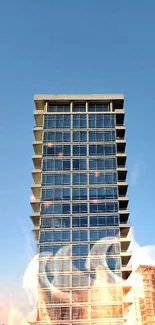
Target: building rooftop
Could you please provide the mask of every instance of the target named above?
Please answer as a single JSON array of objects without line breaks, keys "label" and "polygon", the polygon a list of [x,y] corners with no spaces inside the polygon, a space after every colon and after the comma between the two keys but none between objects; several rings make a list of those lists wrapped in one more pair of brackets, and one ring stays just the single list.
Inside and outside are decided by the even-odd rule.
[{"label": "building rooftop", "polygon": [[34,101],[55,100],[124,100],[124,95],[122,94],[54,94],[38,94],[34,96]]},{"label": "building rooftop", "polygon": [[122,109],[124,104],[124,95],[122,94],[38,94],[34,96],[34,100],[36,108],[37,109],[41,109],[41,106],[45,104],[46,102],[51,101],[59,101],[64,103],[66,100],[66,102],[77,101],[84,102],[89,101],[87,102],[94,101],[104,101],[106,102],[115,101],[115,103],[117,103],[118,108]]}]

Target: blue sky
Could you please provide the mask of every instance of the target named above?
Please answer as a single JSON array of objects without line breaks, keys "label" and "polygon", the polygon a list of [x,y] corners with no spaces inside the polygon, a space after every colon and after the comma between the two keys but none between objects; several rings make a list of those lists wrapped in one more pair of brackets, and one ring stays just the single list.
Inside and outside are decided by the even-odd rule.
[{"label": "blue sky", "polygon": [[155,81],[155,48],[154,39],[155,21],[154,17],[155,7],[154,0],[147,1],[141,0],[134,1],[114,0],[80,0],[76,1],[70,0],[0,0],[0,98],[1,116],[0,120],[1,176],[0,196],[1,200],[1,222],[0,253],[1,257],[0,280],[17,286],[29,260],[29,241],[32,237],[32,226],[29,216],[31,209],[29,205],[32,164],[31,158],[32,154],[33,124],[33,95],[40,93],[123,93],[125,96],[127,152],[128,156],[127,164],[129,171],[128,175],[130,204],[130,221],[136,232],[136,238],[141,245],[154,244],[155,211],[154,213],[155,153],[154,145],[155,131],[154,125],[155,117],[154,99]]}]

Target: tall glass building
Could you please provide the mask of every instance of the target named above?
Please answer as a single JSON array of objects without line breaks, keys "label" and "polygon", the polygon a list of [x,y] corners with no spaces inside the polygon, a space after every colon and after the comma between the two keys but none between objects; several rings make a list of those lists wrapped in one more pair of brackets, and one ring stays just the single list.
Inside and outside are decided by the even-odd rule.
[{"label": "tall glass building", "polygon": [[117,325],[122,325],[126,323],[126,310],[128,303],[124,298],[127,288],[123,287],[121,281],[130,275],[132,269],[128,265],[131,255],[128,249],[130,243],[128,217],[129,216],[126,177],[127,171],[126,166],[124,112],[124,99],[122,95],[38,95],[34,97],[35,104],[34,148],[33,160],[34,164],[33,175],[34,183],[31,187],[33,194],[31,198],[31,203],[33,210],[31,217],[33,221],[39,256],[38,310],[37,323],[50,324]]}]

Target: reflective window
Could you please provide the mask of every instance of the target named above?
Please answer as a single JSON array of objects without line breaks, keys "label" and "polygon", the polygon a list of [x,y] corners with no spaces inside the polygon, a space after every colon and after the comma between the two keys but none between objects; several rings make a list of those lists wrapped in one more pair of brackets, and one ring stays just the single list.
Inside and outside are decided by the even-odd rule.
[{"label": "reflective window", "polygon": [[88,286],[88,275],[86,274],[87,275],[83,274],[85,275],[80,274],[80,275],[78,274],[76,275],[72,275],[72,286],[75,287]]},{"label": "reflective window", "polygon": [[115,131],[103,131],[105,132],[101,131],[103,132],[99,131],[89,131],[89,141],[92,142],[100,142],[104,141],[105,142],[114,141],[115,139]]},{"label": "reflective window", "polygon": [[44,142],[70,142],[70,132],[51,132],[45,131],[44,134]]},{"label": "reflective window", "polygon": [[[61,260],[63,259],[56,260],[55,258],[50,260],[50,259],[46,262],[42,260],[42,261],[39,262],[39,271],[42,272],[46,272],[47,269],[49,273],[57,272],[63,272],[70,271],[70,261],[68,260]],[[55,234],[52,235],[51,241],[54,241]],[[57,231],[57,235],[58,237],[58,233]],[[42,286],[43,288],[43,283]],[[60,242],[60,239],[59,240]],[[41,278],[40,279],[41,281]],[[46,286],[45,287],[46,289]]]},{"label": "reflective window", "polygon": [[94,114],[96,115],[92,114],[89,114],[89,128],[113,128],[115,125],[115,116],[111,114]]},{"label": "reflective window", "polygon": [[107,219],[107,226],[114,226],[119,225],[119,217],[117,216],[108,216]]},{"label": "reflective window", "polygon": [[76,142],[87,142],[87,132],[85,131],[73,131],[73,141]]},{"label": "reflective window", "polygon": [[99,227],[99,226],[101,227],[105,227],[107,223],[107,217],[101,216],[90,216],[90,227]]},{"label": "reflective window", "polygon": [[[111,270],[115,270],[120,269],[120,258],[116,257],[108,257],[107,255],[106,261],[108,265],[108,266]],[[90,264],[90,269],[91,271],[94,270],[92,271],[96,270],[96,269],[98,266],[102,266],[102,262],[101,262],[100,258],[94,258],[96,259],[91,259]]]},{"label": "reflective window", "polygon": [[42,177],[42,184],[43,186],[48,185],[70,185],[70,174],[43,174]]},{"label": "reflective window", "polygon": [[48,112],[70,112],[70,105],[68,104],[57,104],[59,103],[55,104],[49,103],[48,108]]},{"label": "reflective window", "polygon": [[87,203],[73,203],[72,206],[72,213],[74,214],[83,213],[87,213]]},{"label": "reflective window", "polygon": [[112,244],[108,247],[107,251],[107,255],[116,255],[120,254],[120,244],[118,244],[114,243],[116,244]]},{"label": "reflective window", "polygon": [[114,144],[104,145],[100,144],[102,145],[89,145],[89,154],[90,156],[105,155],[112,155],[116,154],[116,146]]},{"label": "reflective window", "polygon": [[73,269],[74,267],[78,270],[81,271],[86,271],[86,266],[85,268],[86,260],[87,259],[83,259],[79,258],[81,259],[73,259],[72,261],[73,265]]},{"label": "reflective window", "polygon": [[107,262],[108,266],[111,270],[118,269],[120,269],[121,265],[120,260],[120,258],[107,258]]},{"label": "reflective window", "polygon": [[87,168],[87,163],[86,159],[73,159],[73,170],[86,170]]},{"label": "reflective window", "polygon": [[51,230],[49,231],[41,231],[40,234],[40,242],[61,242],[61,241],[63,242],[70,241],[70,232],[68,231],[57,231]]},{"label": "reflective window", "polygon": [[90,201],[92,199],[97,199],[101,200],[106,199],[117,199],[117,187],[103,187],[99,188],[93,187],[95,188],[90,188],[89,191],[89,197]]},{"label": "reflective window", "polygon": [[116,158],[108,158],[104,159],[100,158],[92,158],[94,159],[89,159],[89,169],[92,170],[101,170],[116,169]]},{"label": "reflective window", "polygon": [[[105,244],[105,241],[98,241],[94,244],[90,244],[90,254],[91,256],[102,255],[106,253],[106,255],[116,255],[120,254],[120,244],[118,243],[111,243],[107,241],[107,244]],[[95,234],[91,232],[92,239],[95,236],[95,237],[99,237],[98,236],[95,231]],[[93,263],[94,264],[92,259],[90,259],[91,267]],[[92,260],[92,264],[91,262]]]},{"label": "reflective window", "polygon": [[[59,273],[57,272],[63,272],[70,271],[70,260],[68,259],[69,260],[61,259],[56,259],[56,255],[54,259],[50,261],[50,260],[47,261],[45,270],[47,269],[48,271],[53,272]],[[56,241],[60,241],[60,233],[56,232],[53,235],[53,239],[54,241],[54,238],[59,239]],[[67,240],[63,240],[64,242],[66,241],[68,242],[68,239],[65,233],[62,233],[62,239],[64,235],[67,239]]]},{"label": "reflective window", "polygon": [[73,128],[86,128],[87,126],[86,119],[86,115],[84,114],[77,114],[73,115]]},{"label": "reflective window", "polygon": [[55,188],[51,189],[42,189],[42,201],[48,201],[65,200],[70,200],[70,189],[68,188]]},{"label": "reflective window", "polygon": [[43,203],[45,204],[41,204],[41,213],[44,214],[69,214],[70,212],[70,204],[65,203],[63,204],[57,204]]},{"label": "reflective window", "polygon": [[70,156],[70,145],[63,145],[53,146],[45,145],[43,148],[43,156],[57,156],[61,157],[66,156]]},{"label": "reflective window", "polygon": [[87,156],[87,146],[85,145],[73,145],[73,156]]},{"label": "reflective window", "polygon": [[72,255],[75,256],[87,256],[88,254],[88,245],[73,245],[72,248]]},{"label": "reflective window", "polygon": [[104,212],[102,213],[107,212],[117,212],[118,210],[118,203],[116,202],[109,202],[97,203],[93,202],[95,203],[90,203],[89,205],[90,213],[100,213]]},{"label": "reflective window", "polygon": [[[63,170],[65,171],[66,170],[70,170],[70,160],[66,160],[68,159],[64,160],[66,159],[62,160]],[[55,166],[57,167],[57,165]],[[58,170],[59,169],[57,169],[57,170]]]},{"label": "reflective window", "polygon": [[90,241],[97,241],[103,239],[101,238],[110,237],[119,237],[119,228],[115,228],[109,231],[109,229],[102,229],[90,230]]},{"label": "reflective window", "polygon": [[[46,307],[46,309],[48,317],[52,320],[61,320],[61,318],[64,313],[64,307],[57,307],[53,306],[51,310],[51,307]],[[46,289],[46,290],[44,293],[47,304],[55,304],[62,303],[64,302],[64,298],[63,300],[62,295],[59,295],[59,297],[56,295],[51,295],[51,289],[49,290]],[[59,275],[58,278],[61,285],[61,286],[66,287],[70,287],[70,284],[69,277],[66,277],[66,275]],[[68,307],[67,306],[66,313],[63,319],[69,319],[68,317],[70,308]],[[47,317],[45,311],[45,309],[43,306],[44,320],[46,323]],[[42,293],[41,292],[40,297],[38,300],[41,301],[42,297]],[[66,294],[69,295],[69,290],[68,293],[65,289]],[[41,317],[39,318],[43,319],[41,314]],[[120,323],[119,325],[121,325]],[[40,307],[39,308],[40,310]]]},{"label": "reflective window", "polygon": [[73,185],[83,185],[87,184],[87,174],[81,173],[74,173],[73,176]]},{"label": "reflective window", "polygon": [[74,111],[72,112],[85,112],[86,110],[86,105],[83,103],[76,103],[78,104],[74,103],[73,106],[72,110]]},{"label": "reflective window", "polygon": [[[51,247],[51,245],[48,245],[48,246],[44,244],[40,245],[40,249],[41,257],[47,256],[47,252],[51,253],[52,256],[53,254],[53,256],[57,254],[57,255],[61,256],[65,256],[66,258],[66,243],[64,246],[61,242],[61,244],[57,245],[59,244],[53,245],[53,243]],[[69,252],[70,251],[67,252],[70,256]]]},{"label": "reflective window", "polygon": [[88,112],[108,112],[109,110],[109,104],[105,103],[89,103],[88,108]]},{"label": "reflective window", "polygon": [[66,115],[62,115],[62,114],[57,115],[51,114],[53,115],[48,114],[50,115],[45,115],[44,118],[44,129],[62,128],[70,128],[71,126],[71,116],[70,114]]},{"label": "reflective window", "polygon": [[120,236],[120,232],[119,228],[111,228],[107,229],[107,236],[110,237],[119,237]]},{"label": "reflective window", "polygon": [[66,170],[70,170],[70,160],[68,159],[43,159],[43,171],[47,171],[64,170],[64,171]]},{"label": "reflective window", "polygon": [[86,230],[73,230],[72,233],[72,239],[73,243],[75,241],[87,241],[88,239],[88,231]]},{"label": "reflective window", "polygon": [[87,227],[88,225],[88,217],[87,216],[83,216],[81,217],[75,216],[77,217],[72,217],[72,227]]},{"label": "reflective window", "polygon": [[73,188],[72,191],[72,200],[87,200],[87,188]]},{"label": "reflective window", "polygon": [[118,216],[90,216],[90,227],[96,227],[113,226],[118,226],[119,224],[119,220]]},{"label": "reflective window", "polygon": [[54,216],[50,217],[42,217],[41,220],[41,228],[66,228],[70,227],[70,217],[57,217]]},{"label": "reflective window", "polygon": [[107,233],[106,235],[106,230],[90,230],[90,241],[97,241],[101,239],[106,237]]},{"label": "reflective window", "polygon": [[89,176],[89,184],[116,184],[117,182],[117,173],[105,173],[93,172],[95,173],[90,173]]}]

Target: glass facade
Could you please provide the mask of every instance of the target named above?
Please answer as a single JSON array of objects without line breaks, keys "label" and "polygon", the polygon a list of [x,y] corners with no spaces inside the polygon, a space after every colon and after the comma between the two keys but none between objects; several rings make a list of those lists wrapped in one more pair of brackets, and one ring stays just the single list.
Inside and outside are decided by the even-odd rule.
[{"label": "glass facade", "polygon": [[[47,103],[47,109],[43,116],[43,133],[42,162],[40,218],[39,245],[39,282],[38,319],[43,321],[50,320],[50,324],[74,324],[91,325],[104,324],[123,325],[122,286],[114,290],[116,279],[122,279],[121,263],[120,224],[118,193],[117,152],[116,137],[116,113],[110,109],[110,103],[73,103],[71,104]],[[104,275],[103,280],[98,281],[101,269]],[[103,297],[107,291],[107,301]],[[109,294],[112,289],[113,293]]]}]

